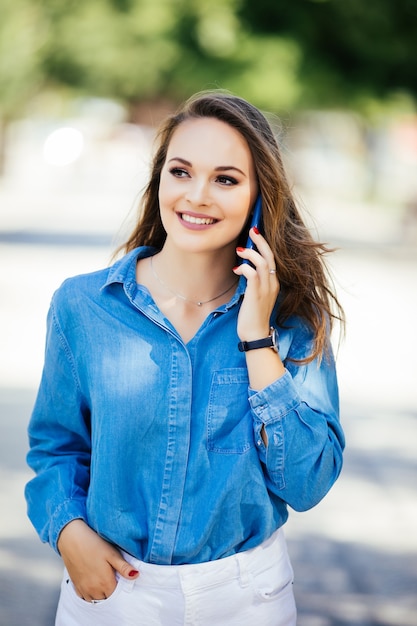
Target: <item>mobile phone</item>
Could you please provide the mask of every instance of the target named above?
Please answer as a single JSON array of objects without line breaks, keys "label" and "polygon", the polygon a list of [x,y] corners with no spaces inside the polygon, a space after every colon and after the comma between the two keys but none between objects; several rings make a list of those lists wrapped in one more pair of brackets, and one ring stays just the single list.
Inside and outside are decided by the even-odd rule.
[{"label": "mobile phone", "polygon": [[[262,211],[262,198],[260,194],[259,194],[255,202],[253,210],[252,216],[248,230],[249,231],[252,227],[256,226],[262,234],[263,230]],[[256,247],[249,235],[246,244],[246,248],[252,249],[256,249]],[[241,263],[246,263],[252,265],[247,259],[243,259]]]}]

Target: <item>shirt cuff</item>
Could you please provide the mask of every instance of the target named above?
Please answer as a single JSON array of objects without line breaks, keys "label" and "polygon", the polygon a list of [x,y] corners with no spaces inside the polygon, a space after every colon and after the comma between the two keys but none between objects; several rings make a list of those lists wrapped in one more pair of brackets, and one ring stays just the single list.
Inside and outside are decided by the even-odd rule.
[{"label": "shirt cuff", "polygon": [[60,555],[57,545],[60,534],[64,527],[72,521],[76,519],[81,519],[87,523],[86,505],[84,500],[74,499],[66,501],[60,506],[52,517],[50,525],[50,529],[49,540],[50,544],[55,551]]},{"label": "shirt cuff", "polygon": [[257,391],[249,389],[249,400],[251,407],[257,418],[265,424],[267,424],[280,419],[289,412],[299,406],[302,402],[290,373],[286,370],[284,375],[262,390]]}]

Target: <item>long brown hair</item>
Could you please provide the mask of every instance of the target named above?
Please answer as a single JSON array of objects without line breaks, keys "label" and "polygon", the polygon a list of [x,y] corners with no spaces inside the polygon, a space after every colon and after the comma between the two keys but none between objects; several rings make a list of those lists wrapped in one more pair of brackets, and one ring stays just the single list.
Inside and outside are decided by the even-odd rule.
[{"label": "long brown hair", "polygon": [[[147,245],[162,249],[166,236],[160,216],[158,195],[161,171],[165,162],[168,147],[173,134],[177,127],[186,120],[205,117],[215,118],[228,124],[240,132],[247,142],[253,158],[263,205],[263,219],[265,236],[274,253],[277,271],[281,287],[277,324],[284,325],[291,316],[297,315],[305,321],[313,331],[314,341],[312,353],[300,363],[307,363],[317,357],[321,358],[329,347],[328,338],[335,320],[344,321],[343,310],[336,296],[323,256],[330,251],[327,246],[314,240],[303,221],[294,199],[284,168],[277,140],[267,119],[258,109],[243,99],[221,91],[199,93],[191,98],[161,126],[157,138],[157,149],[153,159],[150,178],[143,194],[140,217],[128,240],[118,249],[127,252],[139,246]],[[247,226],[241,233],[239,244],[244,246],[247,236]]]}]

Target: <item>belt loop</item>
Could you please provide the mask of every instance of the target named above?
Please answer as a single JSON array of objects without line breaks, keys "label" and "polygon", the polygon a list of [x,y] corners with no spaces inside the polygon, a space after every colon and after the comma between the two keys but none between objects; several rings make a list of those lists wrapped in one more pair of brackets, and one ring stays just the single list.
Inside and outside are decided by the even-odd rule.
[{"label": "belt loop", "polygon": [[244,588],[248,587],[250,583],[250,575],[247,568],[246,564],[246,560],[244,554],[242,553],[236,555],[239,571],[239,576],[241,587]]}]

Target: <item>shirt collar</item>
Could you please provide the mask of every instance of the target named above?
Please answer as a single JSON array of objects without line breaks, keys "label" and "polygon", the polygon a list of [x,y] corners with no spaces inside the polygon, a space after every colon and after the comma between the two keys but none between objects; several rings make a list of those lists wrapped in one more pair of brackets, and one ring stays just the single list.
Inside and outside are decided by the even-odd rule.
[{"label": "shirt collar", "polygon": [[117,283],[126,284],[134,282],[136,283],[136,264],[139,259],[151,256],[157,252],[156,248],[149,246],[143,246],[136,248],[129,252],[109,268],[107,278],[102,287],[104,289],[112,284]]}]

